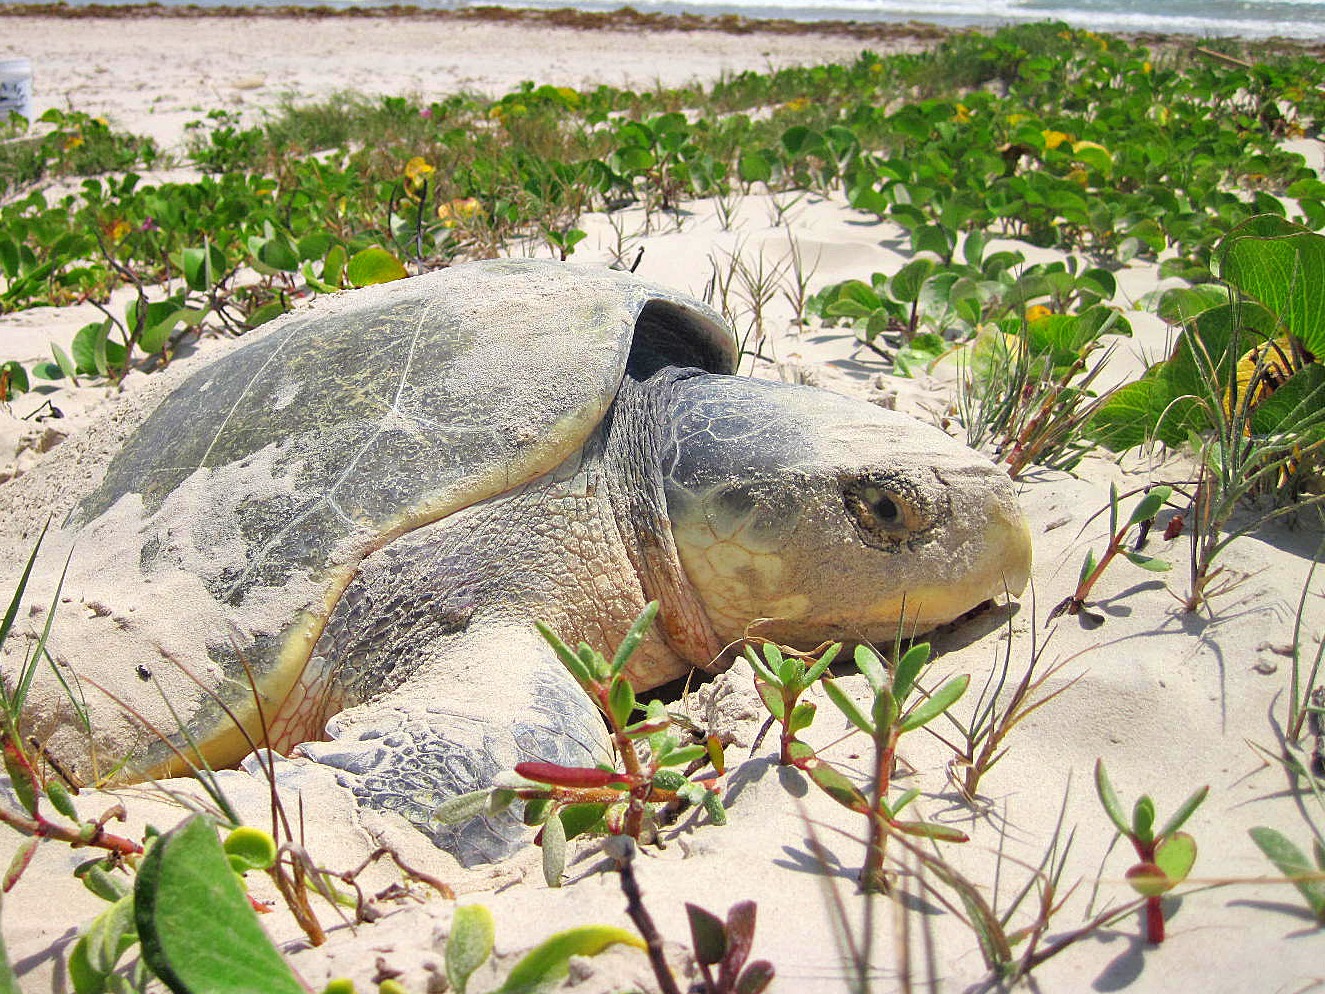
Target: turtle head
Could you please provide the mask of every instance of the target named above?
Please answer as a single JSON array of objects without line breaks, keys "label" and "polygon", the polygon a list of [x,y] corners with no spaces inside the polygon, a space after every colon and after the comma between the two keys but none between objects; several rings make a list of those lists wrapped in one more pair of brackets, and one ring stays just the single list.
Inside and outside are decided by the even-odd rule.
[{"label": "turtle head", "polygon": [[756,630],[762,635],[804,649],[827,640],[886,642],[952,621],[992,597],[1024,590],[1031,567],[1030,534],[1008,476],[979,454],[913,418],[817,389],[727,376],[697,375],[676,381],[670,435],[661,454],[667,506],[681,563],[719,638],[730,643],[741,638],[752,619],[770,619]]}]

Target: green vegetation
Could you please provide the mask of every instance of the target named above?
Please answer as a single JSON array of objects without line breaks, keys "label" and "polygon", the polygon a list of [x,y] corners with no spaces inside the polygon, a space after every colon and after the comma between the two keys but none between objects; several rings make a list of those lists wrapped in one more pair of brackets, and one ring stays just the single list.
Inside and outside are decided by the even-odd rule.
[{"label": "green vegetation", "polygon": [[1264,854],[1286,878],[1292,881],[1306,903],[1311,914],[1319,926],[1325,926],[1325,846],[1318,836],[1312,839],[1312,852],[1314,859],[1310,859],[1290,840],[1276,829],[1263,826],[1258,826],[1249,830],[1251,838]]},{"label": "green vegetation", "polygon": [[[759,994],[771,984],[775,971],[768,961],[759,960],[746,964],[755,931],[756,909],[754,902],[744,901],[731,906],[725,921],[696,905],[687,903],[686,908],[696,960],[704,979],[705,990],[714,994]],[[712,967],[718,967],[716,977]]]},{"label": "green vegetation", "polygon": [[[1278,141],[1315,126],[1320,114],[1322,68],[1311,58],[1281,54],[1245,68],[1174,49],[1157,52],[1052,23],[951,36],[927,53],[880,57],[866,52],[854,64],[741,73],[713,84],[635,93],[604,86],[586,92],[529,83],[496,100],[461,94],[424,106],[402,98],[337,97],[315,106],[287,106],[258,123],[217,111],[195,125],[188,142],[187,162],[208,174],[198,181],[150,184],[136,172],[162,163],[156,146],[77,112],[47,114],[43,136],[0,146],[0,311],[86,299],[101,302],[115,285],[175,285],[171,300],[86,332],[83,356],[61,357],[30,372],[40,377],[122,374],[138,352],[169,357],[174,340],[209,326],[236,333],[281,313],[295,296],[390,278],[462,258],[488,256],[516,236],[535,238],[565,258],[583,236],[577,225],[583,212],[642,204],[651,216],[697,196],[729,200],[751,190],[837,192],[859,209],[902,224],[919,258],[913,266],[877,285],[863,315],[829,308],[841,293],[820,294],[818,312],[861,321],[871,337],[899,322],[907,338],[959,337],[988,322],[1014,334],[1026,308],[1080,312],[1078,338],[1099,332],[1114,287],[1106,269],[1135,256],[1164,257],[1163,272],[1205,283],[1214,246],[1225,232],[1256,214],[1296,212],[1310,229],[1325,225],[1325,185]],[[1016,273],[1016,253],[983,254],[992,234],[1085,254],[1094,262],[1069,273]],[[48,183],[60,177],[84,177],[77,192],[54,193]],[[6,389],[21,390],[27,377],[15,370]]]},{"label": "green vegetation", "polygon": [[1040,672],[1039,668],[1049,643],[1049,638],[1040,641],[1032,601],[1031,642],[1020,678],[1011,687],[1014,635],[1011,615],[995,662],[977,695],[968,720],[963,721],[954,716],[950,708],[943,716],[955,729],[957,742],[938,732],[932,733],[952,749],[955,758],[949,763],[949,778],[968,805],[979,807],[979,782],[1008,752],[1007,740],[1013,730],[1024,720],[1068,690],[1081,678],[1080,674],[1052,689],[1047,686],[1067,665],[1068,660],[1062,660]]},{"label": "green vegetation", "polygon": [[968,842],[967,834],[951,827],[931,822],[899,819],[901,812],[921,794],[913,787],[892,801],[888,797],[895,766],[898,741],[903,733],[919,729],[944,713],[964,694],[970,680],[968,675],[951,678],[932,693],[921,692],[916,680],[931,655],[929,643],[918,643],[903,652],[896,646],[894,665],[886,668],[877,655],[865,645],[856,647],[855,663],[871,691],[864,710],[830,678],[822,684],[831,701],[854,726],[872,740],[874,761],[868,795],[855,785],[852,780],[820,758],[810,746],[800,742],[792,743],[791,756],[796,766],[805,771],[812,781],[840,804],[868,818],[866,857],[860,880],[861,890],[888,893],[890,886],[885,861],[887,840],[897,834],[917,836],[937,841]]},{"label": "green vegetation", "polygon": [[[1325,236],[1267,214],[1241,223],[1218,244],[1216,263],[1223,285],[1171,290],[1160,299],[1160,314],[1182,327],[1173,354],[1103,400],[1086,432],[1115,452],[1156,441],[1174,447],[1187,444],[1197,461],[1188,520],[1192,536],[1187,611],[1194,611],[1237,583],[1216,561],[1233,541],[1273,519],[1319,506],[1325,497],[1320,485],[1325,447],[1325,286]],[[1236,527],[1228,528],[1236,510],[1258,504]]]},{"label": "green vegetation", "polygon": [[[1119,526],[1119,497],[1116,486],[1111,486],[1108,509],[1109,519],[1109,543],[1102,556],[1097,559],[1093,550],[1088,551],[1081,568],[1078,583],[1074,593],[1057,605],[1050,613],[1051,619],[1063,614],[1076,615],[1086,613],[1086,606],[1091,590],[1110,563],[1120,556],[1142,568],[1154,572],[1164,572],[1172,567],[1165,561],[1138,551],[1157,514],[1169,499],[1173,489],[1167,486],[1159,486],[1149,489],[1137,503],[1125,523]],[[1138,548],[1129,549],[1125,546],[1134,527],[1142,537],[1138,541]],[[1091,616],[1096,623],[1102,623],[1102,617]]]},{"label": "green vegetation", "polygon": [[[753,901],[741,901],[730,907],[726,921],[688,901],[685,905],[692,939],[693,960],[703,978],[703,984],[695,984],[687,989],[707,994],[761,994],[772,982],[776,970],[766,959],[747,963],[753,943],[757,909]],[[663,939],[643,901],[642,894],[634,869],[636,855],[635,840],[626,835],[615,835],[602,847],[616,864],[627,905],[626,912],[644,939],[651,967],[661,994],[681,994],[682,989],[668,964],[663,948]]]},{"label": "green vegetation", "polygon": [[1193,836],[1179,830],[1203,803],[1209,791],[1209,787],[1202,787],[1189,796],[1170,819],[1157,832],[1154,827],[1156,814],[1153,799],[1143,794],[1135,803],[1131,820],[1127,819],[1102,762],[1098,760],[1095,769],[1095,781],[1098,795],[1106,812],[1120,834],[1132,844],[1140,862],[1129,869],[1126,875],[1132,887],[1145,898],[1146,933],[1149,942],[1158,945],[1164,941],[1165,925],[1161,897],[1186,879],[1197,857],[1197,846]]},{"label": "green vegetation", "polygon": [[817,660],[807,659],[795,654],[784,654],[780,647],[772,643],[762,645],[763,659],[748,644],[743,650],[754,671],[756,689],[772,718],[781,724],[779,763],[786,765],[794,764],[793,748],[797,733],[809,727],[817,710],[813,702],[800,702],[801,695],[824,675],[840,650],[840,644],[831,645]]},{"label": "green vegetation", "polygon": [[1249,828],[1249,836],[1262,853],[1298,891],[1317,925],[1325,928],[1325,686],[1320,685],[1321,666],[1325,658],[1325,640],[1319,641],[1315,655],[1304,674],[1302,658],[1310,653],[1304,642],[1303,623],[1306,603],[1325,545],[1317,551],[1303,585],[1293,632],[1293,663],[1290,669],[1286,720],[1282,726],[1274,722],[1279,750],[1256,747],[1260,753],[1284,769],[1309,836],[1310,857],[1284,833],[1268,825]]},{"label": "green vegetation", "polygon": [[[807,659],[767,642],[763,647],[763,660],[747,645],[745,653],[754,670],[756,690],[772,718],[781,724],[779,763],[800,769],[819,787],[841,805],[868,818],[866,861],[861,873],[861,890],[884,893],[890,889],[885,867],[887,838],[896,833],[952,842],[968,841],[965,834],[946,826],[920,821],[902,821],[898,816],[920,793],[910,789],[894,800],[888,798],[901,734],[923,727],[947,711],[966,692],[969,676],[954,677],[931,694],[922,692],[915,681],[929,659],[929,643],[918,643],[901,652],[900,644],[894,647],[895,663],[887,668],[868,646],[857,646],[854,658],[858,672],[864,676],[872,694],[864,709],[827,674],[842,645],[830,644],[816,659]],[[816,705],[798,700],[816,682],[853,727],[869,736],[874,748],[873,776],[868,795],[844,774],[816,754],[814,749],[796,736],[814,721]]]},{"label": "green vegetation", "polygon": [[[588,831],[610,836],[606,850],[616,863],[629,915],[642,935],[659,988],[666,994],[680,993],[662,950],[662,939],[643,901],[633,868],[636,842],[655,836],[661,812],[692,806],[705,811],[714,825],[725,825],[726,815],[714,781],[726,771],[722,747],[713,735],[703,743],[682,744],[672,730],[672,719],[659,699],[641,707],[624,669],[656,618],[659,604],[651,601],[641,613],[610,659],[584,642],[573,649],[541,621],[537,627],[564,666],[605,717],[622,771],[609,766],[574,767],[544,762],[516,763],[513,776],[499,775],[491,789],[453,797],[438,808],[435,818],[454,823],[482,814],[497,815],[521,800],[525,823],[541,826],[534,840],[543,850],[543,874],[549,887],[561,887],[568,838]],[[726,922],[696,905],[686,904],[695,959],[710,994],[759,994],[773,981],[774,967],[763,959],[746,965],[753,940],[757,907],[747,900],[731,907]],[[711,762],[714,773],[699,779],[693,775]],[[637,709],[644,712],[642,719],[631,721]]]},{"label": "green vegetation", "polygon": [[79,112],[50,109],[37,122],[50,127],[41,131],[40,137],[26,138],[26,130],[16,123],[0,122],[0,160],[0,201],[13,194],[20,188],[41,181],[70,177],[81,177],[142,167],[150,168],[158,162],[160,153],[152,140],[112,130],[108,120]]},{"label": "green vegetation", "polygon": [[[301,986],[267,936],[247,900],[244,887],[217,836],[214,823],[204,815],[194,815],[154,841],[139,866],[130,900],[143,963],[176,994],[205,990],[236,993],[260,987],[275,994],[299,994]],[[104,943],[104,949],[119,949],[131,934]],[[104,983],[112,970],[97,970],[98,979]],[[275,860],[274,843],[269,864]]]}]

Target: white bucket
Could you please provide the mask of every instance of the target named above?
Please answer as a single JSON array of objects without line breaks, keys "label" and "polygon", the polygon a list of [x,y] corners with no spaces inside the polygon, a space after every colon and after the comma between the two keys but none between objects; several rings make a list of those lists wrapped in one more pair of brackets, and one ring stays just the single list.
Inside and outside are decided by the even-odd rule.
[{"label": "white bucket", "polygon": [[33,104],[32,69],[30,60],[26,58],[15,58],[11,59],[0,59],[0,124],[4,123],[14,113],[21,115],[31,123],[34,115]]}]

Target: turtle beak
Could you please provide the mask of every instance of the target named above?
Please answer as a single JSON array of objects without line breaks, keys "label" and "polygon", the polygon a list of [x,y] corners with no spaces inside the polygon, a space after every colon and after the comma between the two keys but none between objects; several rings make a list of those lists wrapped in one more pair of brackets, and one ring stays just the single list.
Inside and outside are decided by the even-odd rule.
[{"label": "turtle beak", "polygon": [[989,525],[985,535],[985,550],[975,569],[982,569],[987,583],[995,583],[998,588],[1012,596],[1019,596],[1025,589],[1029,581],[1032,563],[1032,547],[1029,523],[1017,504],[991,498]]}]

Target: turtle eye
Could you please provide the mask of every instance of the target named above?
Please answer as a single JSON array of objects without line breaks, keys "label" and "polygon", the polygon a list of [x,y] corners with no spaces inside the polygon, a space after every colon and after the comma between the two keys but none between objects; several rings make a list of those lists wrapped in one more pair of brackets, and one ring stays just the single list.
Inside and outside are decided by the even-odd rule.
[{"label": "turtle eye", "polygon": [[872,546],[891,550],[927,527],[926,517],[922,512],[918,502],[893,481],[871,478],[844,481],[843,494],[846,508],[855,528],[863,541]]},{"label": "turtle eye", "polygon": [[901,522],[901,512],[894,500],[887,493],[879,493],[877,497],[868,494],[871,510],[877,519],[886,526]]}]

